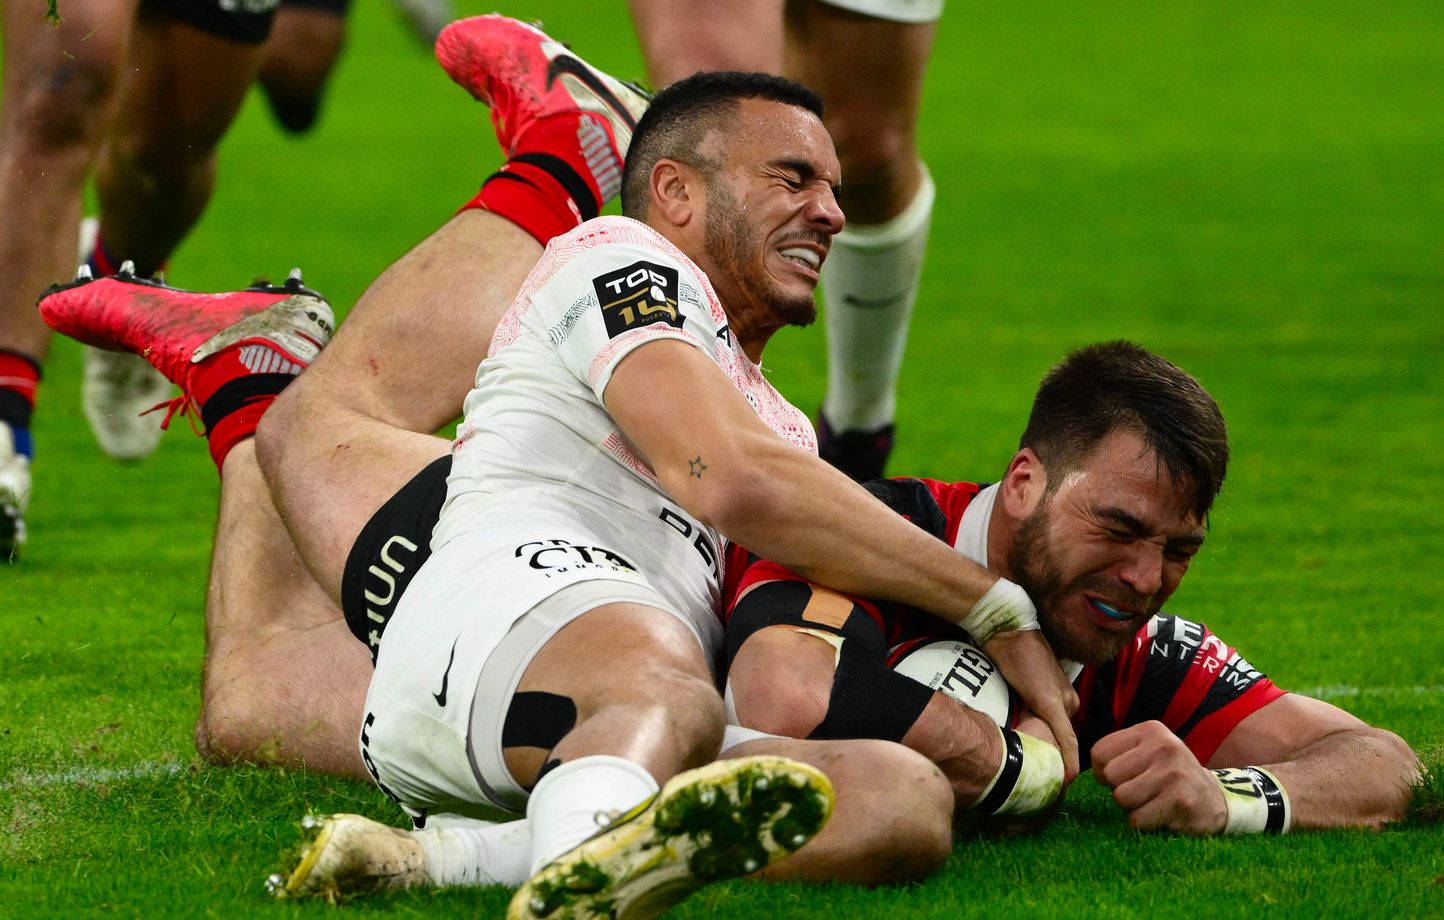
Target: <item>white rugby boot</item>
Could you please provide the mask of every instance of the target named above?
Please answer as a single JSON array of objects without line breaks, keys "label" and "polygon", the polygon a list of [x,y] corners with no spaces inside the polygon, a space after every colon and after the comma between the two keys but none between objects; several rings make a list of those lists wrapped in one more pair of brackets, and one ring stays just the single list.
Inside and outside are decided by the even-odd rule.
[{"label": "white rugby boot", "polygon": [[835,796],[827,776],[809,765],[781,757],[758,756],[719,761],[672,777],[658,793],[612,822],[607,828],[541,869],[512,898],[506,920],[644,920],[655,917],[706,884],[755,872],[794,852],[814,836],[830,818]]},{"label": "white rugby boot", "polygon": [[26,530],[24,515],[29,503],[31,489],[30,460],[16,450],[12,429],[6,424],[0,421],[0,563],[12,562],[17,559],[26,539]]},{"label": "white rugby boot", "polygon": [[335,903],[343,897],[425,885],[430,882],[421,845],[408,831],[353,814],[337,814],[328,816],[307,815],[301,823],[308,836],[300,851],[296,867],[287,875],[273,874],[266,881],[267,890],[275,897],[317,897]]}]

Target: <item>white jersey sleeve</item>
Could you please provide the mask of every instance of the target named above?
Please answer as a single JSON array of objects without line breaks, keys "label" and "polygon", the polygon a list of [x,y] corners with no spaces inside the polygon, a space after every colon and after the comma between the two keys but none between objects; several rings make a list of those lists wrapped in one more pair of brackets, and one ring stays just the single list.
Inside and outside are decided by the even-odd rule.
[{"label": "white jersey sleeve", "polygon": [[702,293],[701,282],[690,268],[655,247],[645,248],[633,243],[617,243],[588,249],[578,254],[539,291],[537,303],[568,304],[568,309],[547,333],[564,365],[600,399],[619,361],[638,346],[661,339],[675,339],[694,345],[711,359],[719,326]]}]

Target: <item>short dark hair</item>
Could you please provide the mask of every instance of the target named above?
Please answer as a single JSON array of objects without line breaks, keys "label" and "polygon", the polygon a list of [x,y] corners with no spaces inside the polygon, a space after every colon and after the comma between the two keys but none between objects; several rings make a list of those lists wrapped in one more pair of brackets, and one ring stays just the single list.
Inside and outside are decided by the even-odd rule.
[{"label": "short dark hair", "polygon": [[782,77],[763,73],[718,71],[699,73],[674,83],[654,96],[635,129],[624,165],[621,196],[623,213],[637,218],[645,214],[650,199],[649,178],[655,164],[662,159],[675,159],[704,172],[710,178],[720,165],[702,159],[698,151],[709,130],[735,115],[743,99],[763,99],[806,109],[821,118],[823,109],[820,97],[802,85]]},{"label": "short dark hair", "polygon": [[1087,455],[1109,434],[1117,430],[1133,430],[1143,439],[1173,480],[1191,485],[1193,512],[1201,519],[1205,518],[1224,481],[1228,459],[1227,431],[1219,406],[1196,379],[1173,364],[1132,342],[1117,341],[1090,345],[1073,352],[1045,376],[1038,389],[1020,447],[1033,449],[1047,469],[1050,489],[1081,465]]}]

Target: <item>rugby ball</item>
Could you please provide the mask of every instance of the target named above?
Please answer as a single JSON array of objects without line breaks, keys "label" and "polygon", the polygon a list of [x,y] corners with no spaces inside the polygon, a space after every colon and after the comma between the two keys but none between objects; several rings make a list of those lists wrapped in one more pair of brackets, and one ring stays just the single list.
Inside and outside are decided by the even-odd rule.
[{"label": "rugby ball", "polygon": [[1020,705],[1018,697],[998,672],[996,665],[978,648],[962,640],[936,640],[918,644],[907,650],[893,663],[894,670],[945,694],[962,704],[982,712],[1000,726],[1011,727],[1016,723]]}]

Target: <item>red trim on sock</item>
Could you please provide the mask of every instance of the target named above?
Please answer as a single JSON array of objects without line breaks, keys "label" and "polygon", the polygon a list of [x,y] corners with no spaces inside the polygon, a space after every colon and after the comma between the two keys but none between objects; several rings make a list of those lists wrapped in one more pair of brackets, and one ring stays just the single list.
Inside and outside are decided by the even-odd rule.
[{"label": "red trim on sock", "polygon": [[[599,116],[570,112],[539,119],[528,126],[523,134],[515,138],[513,148],[509,153],[510,157],[530,153],[544,154],[564,160],[586,183],[599,207],[603,199],[593,174],[592,166],[582,148],[582,137],[586,135],[593,144],[610,146],[609,134],[598,122]],[[583,131],[583,118],[589,123]],[[615,162],[615,153],[608,156]],[[594,155],[601,151],[594,149]]]},{"label": "red trim on sock", "polygon": [[35,394],[40,375],[39,364],[28,356],[8,351],[0,351],[0,388],[17,393],[34,409]]},{"label": "red trim on sock", "polygon": [[89,255],[88,260],[94,274],[98,277],[102,277],[114,275],[118,272],[119,268],[110,257],[108,249],[103,242],[103,231],[97,230],[95,242]]},{"label": "red trim on sock", "polygon": [[[112,276],[118,273],[120,267],[115,261],[110,249],[104,242],[104,233],[103,228],[97,230],[95,244],[89,256],[88,261],[96,277]],[[152,271],[142,265],[137,266],[136,274],[145,277],[150,277],[164,271],[167,263],[163,262]]]},{"label": "red trim on sock", "polygon": [[485,182],[478,193],[459,210],[475,208],[489,211],[507,219],[532,236],[544,247],[553,238],[580,225],[581,217],[570,197],[561,186],[544,171],[529,164],[508,162],[500,172],[518,177],[510,179],[504,175],[493,176]]},{"label": "red trim on sock", "polygon": [[217,467],[218,474],[222,471],[225,458],[236,445],[254,435],[261,417],[274,401],[276,395],[258,396],[241,408],[228,414],[215,424],[206,434],[210,454]]}]

